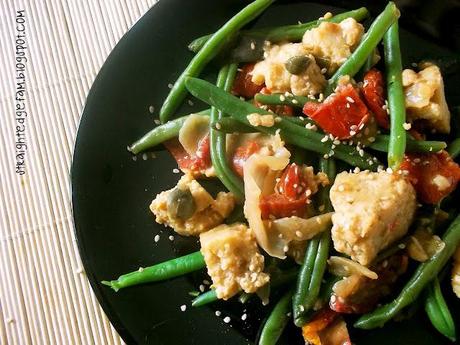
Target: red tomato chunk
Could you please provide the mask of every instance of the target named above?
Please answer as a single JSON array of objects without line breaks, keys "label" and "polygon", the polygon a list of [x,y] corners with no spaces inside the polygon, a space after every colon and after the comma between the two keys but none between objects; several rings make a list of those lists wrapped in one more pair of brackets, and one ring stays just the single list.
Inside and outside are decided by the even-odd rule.
[{"label": "red tomato chunk", "polygon": [[400,169],[407,172],[407,176],[416,189],[418,197],[422,202],[429,204],[436,204],[453,191],[457,186],[460,176],[460,166],[452,160],[449,154],[445,151],[440,151],[442,152],[429,154],[414,153],[406,154]]},{"label": "red tomato chunk", "polygon": [[302,332],[304,339],[307,344],[320,345],[351,345],[351,341],[349,335],[346,324],[342,317],[337,313],[327,308],[323,308],[314,314],[310,321],[302,327]]},{"label": "red tomato chunk", "polygon": [[253,98],[265,85],[257,85],[252,82],[252,73],[251,73],[254,68],[254,64],[245,64],[242,68],[237,74],[233,85],[232,92],[237,95],[247,98]]},{"label": "red tomato chunk", "polygon": [[308,116],[316,122],[323,130],[339,139],[348,139],[360,131],[368,121],[370,117],[368,108],[361,99],[357,90],[350,84],[348,84],[330,96],[322,103],[307,102],[303,109],[304,114]]},{"label": "red tomato chunk", "polygon": [[246,144],[237,148],[233,156],[232,162],[233,164],[233,169],[236,173],[242,177],[243,177],[243,168],[244,164],[249,157],[253,154],[257,152],[260,148],[259,144],[255,141],[248,141]]},{"label": "red tomato chunk", "polygon": [[275,187],[275,193],[261,197],[260,202],[260,206],[263,219],[269,219],[271,215],[276,218],[295,216],[303,217],[310,202],[309,197],[311,193],[308,182],[304,176],[302,167],[294,163],[293,163],[286,168]]},{"label": "red tomato chunk", "polygon": [[195,155],[191,156],[186,152],[180,143],[177,139],[170,140],[164,143],[165,146],[175,159],[178,165],[181,170],[188,170],[194,173],[198,173],[202,172],[211,166],[210,148],[209,141],[209,135],[207,135],[199,142],[197,151]]},{"label": "red tomato chunk", "polygon": [[385,129],[388,129],[390,125],[388,113],[384,108],[385,104],[385,96],[383,76],[379,70],[375,69],[369,70],[364,77],[363,82],[362,93],[364,97],[365,102],[369,108],[373,113],[379,126]]}]

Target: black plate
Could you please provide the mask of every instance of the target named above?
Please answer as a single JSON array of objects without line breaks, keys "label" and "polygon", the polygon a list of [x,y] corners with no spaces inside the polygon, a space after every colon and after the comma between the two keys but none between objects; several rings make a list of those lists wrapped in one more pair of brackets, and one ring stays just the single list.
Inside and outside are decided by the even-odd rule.
[{"label": "black plate", "polygon": [[[171,172],[176,166],[170,155],[160,149],[155,152],[156,157],[139,155],[135,161],[127,151],[125,146],[154,126],[154,117],[149,112],[149,105],[159,109],[169,89],[167,85],[173,82],[192,56],[186,49],[187,42],[196,37],[214,31],[248,2],[231,0],[162,0],[147,13],[123,38],[112,52],[98,75],[88,96],[77,137],[72,170],[73,208],[79,249],[89,280],[100,303],[113,324],[128,344],[249,344],[254,341],[260,324],[269,309],[254,301],[245,307],[236,303],[218,303],[210,307],[180,311],[180,306],[190,302],[189,291],[196,290],[205,276],[200,273],[166,282],[135,287],[116,293],[98,283],[104,279],[112,279],[123,273],[196,250],[196,240],[177,237],[173,242],[168,240],[171,231],[155,223],[147,207],[157,193],[175,185],[179,176]],[[421,315],[409,322],[388,324],[384,329],[365,333],[357,332],[353,341],[359,344],[386,344],[391,336],[391,344],[441,344],[446,341],[431,328],[425,316]],[[331,7],[296,1],[275,3],[256,23],[257,27],[291,23],[317,18]],[[441,56],[449,53],[405,31],[401,40],[406,65],[421,58]],[[446,76],[448,96],[452,106],[458,99],[458,75]],[[292,327],[281,344],[302,344],[300,332]],[[180,113],[203,109],[196,101],[194,106],[184,105]],[[356,8],[360,2],[334,3],[342,7]],[[419,25],[417,31],[425,28],[424,35],[435,35],[434,30],[426,30],[426,25]],[[226,325],[221,318],[229,315],[233,321]],[[383,7],[381,3],[371,2],[378,12]],[[245,311],[249,319],[244,323],[240,318]],[[162,237],[158,243],[153,242],[157,233]],[[217,309],[223,313],[220,318],[214,315]],[[455,41],[447,40],[455,46]]]}]

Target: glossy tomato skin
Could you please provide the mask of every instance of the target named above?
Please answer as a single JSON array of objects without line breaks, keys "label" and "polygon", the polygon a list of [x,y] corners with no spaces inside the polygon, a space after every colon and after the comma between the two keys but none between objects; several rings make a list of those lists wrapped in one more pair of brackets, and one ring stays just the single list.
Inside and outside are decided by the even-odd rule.
[{"label": "glossy tomato skin", "polygon": [[195,155],[191,156],[186,152],[178,140],[176,139],[169,140],[164,143],[165,146],[171,154],[175,159],[180,169],[183,170],[198,174],[211,167],[210,147],[209,140],[209,135],[207,135],[202,139],[200,140],[197,151]]},{"label": "glossy tomato skin", "polygon": [[331,134],[338,139],[347,139],[351,137],[361,130],[368,121],[370,117],[368,108],[362,100],[357,90],[351,84],[347,84],[328,97],[323,103],[307,102],[303,109],[304,114],[308,116],[313,120],[326,132]]},{"label": "glossy tomato skin", "polygon": [[236,173],[242,177],[243,177],[243,168],[244,164],[250,156],[260,150],[260,146],[256,141],[250,140],[252,141],[248,141],[245,145],[241,146],[236,149],[232,159],[232,163],[233,169]]},{"label": "glossy tomato skin", "polygon": [[251,73],[254,68],[255,64],[251,64],[247,64],[243,66],[238,72],[235,79],[232,89],[232,93],[238,96],[241,96],[248,99],[253,98],[256,94],[260,92],[265,85],[258,85],[252,82],[252,75]]},{"label": "glossy tomato skin", "polygon": [[309,198],[311,191],[309,187],[308,182],[304,176],[303,169],[302,167],[292,162],[284,171],[275,187],[275,193],[261,197],[260,202],[260,206],[263,219],[269,219],[271,215],[276,218],[295,216],[303,217],[307,211],[307,206],[310,202]]},{"label": "glossy tomato skin", "polygon": [[416,190],[419,200],[428,204],[438,204],[442,199],[455,190],[460,179],[460,167],[457,163],[453,161],[449,154],[444,150],[438,153],[427,154],[415,153],[410,153],[406,154],[403,162],[400,168],[405,174]]},{"label": "glossy tomato skin", "polygon": [[363,81],[362,92],[365,102],[369,108],[373,113],[379,126],[385,129],[389,129],[390,125],[389,116],[387,112],[384,108],[385,104],[385,95],[383,75],[379,70],[373,68],[365,74]]}]

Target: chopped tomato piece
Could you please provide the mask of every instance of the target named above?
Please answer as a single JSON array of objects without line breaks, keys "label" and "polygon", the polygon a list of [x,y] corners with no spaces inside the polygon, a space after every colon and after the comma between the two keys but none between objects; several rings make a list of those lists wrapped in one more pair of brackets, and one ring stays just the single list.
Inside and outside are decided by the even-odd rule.
[{"label": "chopped tomato piece", "polygon": [[181,170],[188,170],[194,173],[202,173],[211,166],[211,162],[209,140],[209,135],[206,135],[198,144],[197,151],[195,155],[191,156],[186,152],[180,143],[177,139],[173,139],[165,142],[164,144],[168,150],[172,155],[175,159],[178,165]]},{"label": "chopped tomato piece", "polygon": [[369,70],[364,77],[362,91],[366,104],[373,113],[379,126],[385,129],[388,129],[390,125],[388,112],[384,109],[385,103],[385,94],[383,76],[379,70],[375,69]]},{"label": "chopped tomato piece", "polygon": [[269,219],[271,215],[276,218],[280,218],[294,216],[303,217],[306,211],[307,202],[308,202],[307,198],[305,197],[298,199],[294,199],[290,198],[282,194],[275,193],[260,197],[260,206],[262,219]]},{"label": "chopped tomato piece", "polygon": [[351,137],[360,131],[368,121],[370,117],[368,108],[361,99],[357,90],[350,84],[348,84],[331,95],[322,103],[319,103],[307,102],[303,109],[304,114],[308,116],[312,119],[325,131],[340,139],[346,139]]},{"label": "chopped tomato piece", "polygon": [[400,169],[407,172],[407,176],[416,189],[419,199],[423,202],[429,204],[435,204],[439,202],[456,188],[460,178],[460,166],[452,160],[449,154],[445,151],[440,151],[442,152],[429,154],[413,153],[406,154]]},{"label": "chopped tomato piece", "polygon": [[324,308],[314,314],[310,321],[302,327],[302,332],[304,339],[307,344],[320,345],[351,345],[351,341],[349,335],[345,322],[339,314],[327,308]]},{"label": "chopped tomato piece", "polygon": [[242,68],[237,74],[233,85],[232,92],[238,96],[242,96],[246,98],[253,98],[265,85],[257,85],[252,82],[252,73],[251,73],[254,68],[254,64],[245,64]]},{"label": "chopped tomato piece", "polygon": [[[287,116],[293,116],[294,112],[294,108],[292,106],[286,105],[268,105],[266,110],[269,110],[275,113],[275,114]],[[269,95],[271,92],[268,88],[264,87],[265,88],[261,89],[260,93]],[[262,107],[264,105],[263,104],[256,101],[254,101],[254,105],[258,107]]]},{"label": "chopped tomato piece", "polygon": [[311,183],[304,173],[303,167],[292,162],[284,171],[275,187],[275,193],[268,195],[262,196],[260,200],[260,206],[263,219],[267,219],[271,216],[278,218],[294,216],[304,217],[307,207],[310,202],[309,197],[312,193]]},{"label": "chopped tomato piece", "polygon": [[248,141],[246,144],[237,148],[233,156],[233,161],[232,159],[233,166],[233,170],[242,177],[243,177],[243,168],[244,164],[249,157],[253,154],[257,152],[260,148],[259,144],[255,141]]}]

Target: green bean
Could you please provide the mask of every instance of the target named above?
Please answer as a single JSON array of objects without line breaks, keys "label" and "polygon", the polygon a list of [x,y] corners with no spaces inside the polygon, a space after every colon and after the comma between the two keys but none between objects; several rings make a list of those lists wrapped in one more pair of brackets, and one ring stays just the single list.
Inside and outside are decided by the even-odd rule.
[{"label": "green bean", "polygon": [[[252,30],[247,30],[241,31],[241,36],[254,37],[260,37],[273,43],[284,41],[297,41],[301,40],[305,32],[308,30],[318,26],[323,21],[338,23],[347,18],[353,18],[358,21],[361,21],[365,19],[369,16],[369,13],[365,6],[357,9],[339,14],[328,19],[316,20],[307,23],[267,28]],[[211,34],[197,38],[188,45],[190,51],[197,53],[212,36]]]},{"label": "green bean", "polygon": [[382,326],[386,322],[392,318],[405,307],[414,302],[428,283],[437,276],[454,252],[460,241],[460,216],[457,216],[446,231],[442,239],[445,244],[444,248],[433,256],[428,260],[420,264],[410,279],[403,288],[398,297],[390,303],[379,307],[372,312],[364,315],[355,323],[355,327],[365,329],[370,329]]},{"label": "green bean", "polygon": [[258,345],[275,345],[280,337],[290,317],[289,314],[289,310],[292,297],[293,291],[289,291],[281,298],[275,306],[265,323],[261,332],[261,334],[258,340]]},{"label": "green bean", "polygon": [[384,10],[374,21],[366,33],[357,47],[347,60],[343,63],[331,78],[329,79],[327,87],[325,91],[325,96],[327,96],[333,92],[340,78],[346,75],[353,77],[360,69],[364,64],[369,56],[377,46],[382,39],[385,33],[389,28],[399,17],[400,13],[395,4],[390,1]]},{"label": "green bean", "polygon": [[399,40],[399,35],[398,22],[395,22],[385,34],[384,39],[384,53],[387,82],[388,106],[390,113],[390,136],[388,150],[388,166],[395,171],[398,169],[403,159],[406,147],[406,132],[403,126],[406,120],[405,101],[405,97],[402,84],[402,67]]},{"label": "green bean", "polygon": [[[236,198],[240,200],[244,199],[243,184],[241,180],[231,169],[228,165],[226,154],[226,134],[215,130],[213,125],[219,121],[223,117],[221,112],[213,106],[211,109],[210,120],[210,151],[212,164],[218,178],[226,187],[230,191],[234,194]],[[230,66],[226,64],[220,71],[217,80],[217,87],[223,88],[227,87],[227,90],[231,88],[231,84],[228,80]],[[233,64],[231,76],[234,78],[236,71],[236,65]]]},{"label": "green bean", "polygon": [[442,334],[455,343],[456,338],[456,334],[455,325],[448,307],[442,293],[440,286],[439,279],[435,278],[429,285],[427,288],[425,303],[425,310],[431,322],[436,329]]},{"label": "green bean", "polygon": [[219,52],[225,45],[228,38],[237,33],[242,27],[255,18],[271,4],[275,0],[255,0],[234,16],[226,23],[207,41],[203,47],[193,58],[189,64],[176,81],[164,102],[160,111],[160,120],[164,123],[169,120],[175,111],[184,99],[187,93],[185,86],[185,78],[192,76],[198,76],[204,68]]},{"label": "green bean", "polygon": [[218,300],[217,294],[215,290],[216,289],[210,289],[210,290],[199,295],[193,300],[191,305],[194,307],[200,307],[214,302]]},{"label": "green bean", "polygon": [[[318,235],[309,242],[306,250],[305,259],[300,271],[295,292],[293,298],[293,302],[294,322],[298,327],[302,327],[305,321],[305,317],[312,309],[319,295],[324,274],[326,269],[331,239],[330,231],[328,230]],[[334,160],[320,159],[320,168],[322,172],[326,173],[332,182],[335,176],[335,167]],[[326,187],[321,190],[320,199],[320,203],[325,206],[325,212],[331,211],[332,207],[329,200],[329,188]]]},{"label": "green bean", "polygon": [[[137,154],[162,143],[170,139],[177,137],[179,133],[180,129],[189,116],[190,115],[186,115],[170,121],[154,128],[139,139],[131,145],[129,146],[128,150],[134,154]],[[195,114],[209,116],[210,112],[210,109],[207,109]]]},{"label": "green bean", "polygon": [[255,113],[264,115],[273,114],[246,102],[230,94],[225,92],[206,81],[195,78],[188,78],[185,85],[194,96],[226,113],[230,114],[233,118],[256,129],[261,132],[273,135],[279,130],[281,136],[286,142],[303,148],[311,151],[327,155],[333,154],[337,158],[342,160],[352,165],[365,169],[376,170],[378,162],[374,157],[363,151],[359,151],[354,147],[338,144],[331,153],[332,142],[327,143],[322,141],[325,137],[325,135],[298,125],[282,117],[276,117],[274,125],[270,127],[260,126],[251,126],[246,116]]},{"label": "green bean", "polygon": [[457,158],[457,157],[460,153],[460,138],[457,138],[451,142],[448,148],[448,152],[453,159]]},{"label": "green bean", "polygon": [[316,101],[307,97],[301,96],[287,96],[283,94],[268,94],[270,95],[264,94],[259,93],[255,95],[254,99],[258,102],[262,104],[271,105],[287,105],[302,108],[306,102],[311,101]]},{"label": "green bean", "polygon": [[253,128],[245,125],[229,117],[224,117],[220,119],[213,125],[214,129],[221,132],[230,134],[233,133],[254,133],[258,131]]},{"label": "green bean", "polygon": [[205,261],[200,251],[199,251],[145,268],[122,275],[117,280],[107,281],[102,281],[101,283],[110,287],[117,292],[120,289],[145,283],[161,281],[187,274],[188,273],[196,271],[205,267]]},{"label": "green bean", "polygon": [[[436,141],[420,141],[412,139],[407,135],[404,134],[406,138],[406,152],[424,152],[428,153],[433,152],[438,152],[446,148],[447,146],[446,142]],[[392,136],[386,135],[377,135],[374,142],[369,145],[369,147],[377,151],[385,152],[389,152],[389,144]]]},{"label": "green bean", "polygon": [[[284,285],[293,281],[297,277],[298,273],[298,269],[296,268],[286,270],[271,274],[271,280],[270,287],[274,289]],[[207,304],[212,303],[218,300],[217,294],[214,289],[212,289],[196,297],[192,302],[192,306],[197,307],[203,306]],[[240,303],[245,303],[255,294],[242,292],[239,297]]]}]

